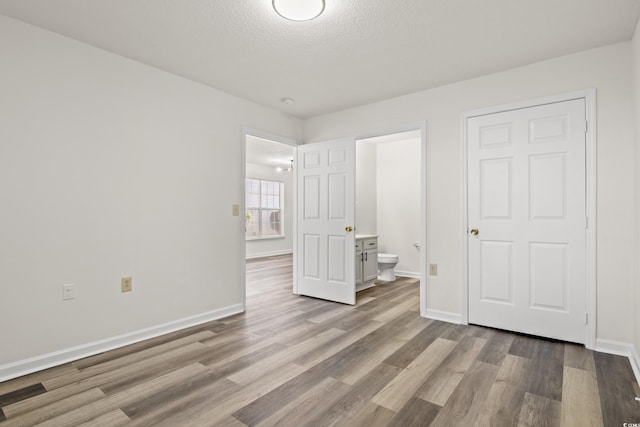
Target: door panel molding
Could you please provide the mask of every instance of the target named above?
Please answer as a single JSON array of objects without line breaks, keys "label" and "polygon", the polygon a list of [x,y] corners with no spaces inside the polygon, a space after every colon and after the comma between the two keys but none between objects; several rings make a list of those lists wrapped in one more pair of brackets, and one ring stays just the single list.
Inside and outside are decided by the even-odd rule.
[{"label": "door panel molding", "polygon": [[355,138],[344,138],[298,146],[297,151],[296,173],[298,182],[297,202],[300,206],[297,221],[297,258],[300,263],[297,281],[297,294],[308,296],[354,305],[356,301],[355,274],[355,233],[351,232],[355,219]]},{"label": "door panel molding", "polygon": [[[596,244],[597,227],[596,208],[596,185],[597,181],[596,158],[596,89],[585,90],[544,97],[468,111],[461,114],[460,140],[461,144],[461,186],[461,254],[462,266],[461,270],[462,298],[461,323],[469,324],[469,273],[468,210],[468,178],[467,121],[475,117],[579,99],[584,99],[586,112],[586,175],[585,179],[586,189],[586,206],[587,218],[585,218],[586,236],[586,287],[585,291],[587,316],[585,348],[596,349],[596,275],[597,271]],[[530,125],[530,144],[539,144],[551,139],[561,138],[565,130],[559,117],[549,117],[548,120],[540,120]],[[487,142],[483,149],[497,150],[510,143],[511,133],[508,127],[495,127],[483,129]]]}]

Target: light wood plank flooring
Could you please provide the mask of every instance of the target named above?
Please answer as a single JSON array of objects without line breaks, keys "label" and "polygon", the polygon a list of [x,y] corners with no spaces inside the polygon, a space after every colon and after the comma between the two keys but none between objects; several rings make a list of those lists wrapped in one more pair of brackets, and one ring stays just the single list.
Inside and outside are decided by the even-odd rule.
[{"label": "light wood plank flooring", "polygon": [[550,341],[474,326],[459,326],[418,317],[418,280],[402,278],[359,293],[356,307],[291,295],[292,261],[290,255],[248,261],[248,312],[139,343],[0,384],[0,426],[173,426],[388,426],[621,426],[625,423],[640,423],[640,403],[633,401],[638,389],[626,358],[587,351],[581,346]]}]

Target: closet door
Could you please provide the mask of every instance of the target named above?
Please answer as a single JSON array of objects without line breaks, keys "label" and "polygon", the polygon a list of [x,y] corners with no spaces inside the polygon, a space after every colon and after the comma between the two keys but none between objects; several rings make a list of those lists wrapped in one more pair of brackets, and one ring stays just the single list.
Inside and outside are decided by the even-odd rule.
[{"label": "closet door", "polygon": [[468,158],[469,322],[504,329],[580,343],[586,340],[586,208],[585,199],[586,119],[584,98],[469,118],[467,124]]}]

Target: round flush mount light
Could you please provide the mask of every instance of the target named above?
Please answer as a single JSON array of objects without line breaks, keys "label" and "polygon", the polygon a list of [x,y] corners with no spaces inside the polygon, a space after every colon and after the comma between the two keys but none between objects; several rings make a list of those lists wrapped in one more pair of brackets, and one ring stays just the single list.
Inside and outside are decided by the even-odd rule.
[{"label": "round flush mount light", "polygon": [[274,10],[281,16],[286,19],[294,21],[306,21],[311,20],[319,16],[324,11],[325,5],[325,0],[272,0]]}]

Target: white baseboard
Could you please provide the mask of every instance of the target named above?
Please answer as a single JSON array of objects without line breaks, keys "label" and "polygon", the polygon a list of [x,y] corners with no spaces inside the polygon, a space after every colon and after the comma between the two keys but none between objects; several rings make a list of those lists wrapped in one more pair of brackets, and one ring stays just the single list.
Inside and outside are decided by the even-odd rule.
[{"label": "white baseboard", "polygon": [[595,350],[600,352],[624,356],[630,356],[632,348],[632,345],[628,343],[614,341],[602,339],[596,339],[596,346]]},{"label": "white baseboard", "polygon": [[181,319],[136,331],[81,345],[14,362],[0,366],[0,382],[4,381],[80,359],[142,341],[172,332],[201,324],[240,313],[245,310],[241,303]]},{"label": "white baseboard", "polygon": [[430,319],[437,320],[450,323],[459,324],[463,324],[462,316],[461,314],[441,311],[431,309],[427,308],[424,316]]},{"label": "white baseboard", "polygon": [[253,254],[247,254],[245,258],[248,259],[260,258],[265,257],[282,255],[291,254],[293,253],[292,249],[286,249],[284,250],[274,251],[257,253]]},{"label": "white baseboard", "polygon": [[640,358],[635,348],[635,347],[632,346],[631,351],[631,355],[629,358],[629,360],[635,376],[637,384],[640,385]]},{"label": "white baseboard", "polygon": [[420,279],[420,273],[418,272],[413,272],[396,270],[395,273],[398,276],[404,277],[415,278]]},{"label": "white baseboard", "polygon": [[600,352],[618,355],[627,357],[633,370],[635,378],[637,383],[640,384],[640,358],[635,348],[632,344],[628,343],[614,341],[601,339],[596,339],[596,346],[595,350]]}]

